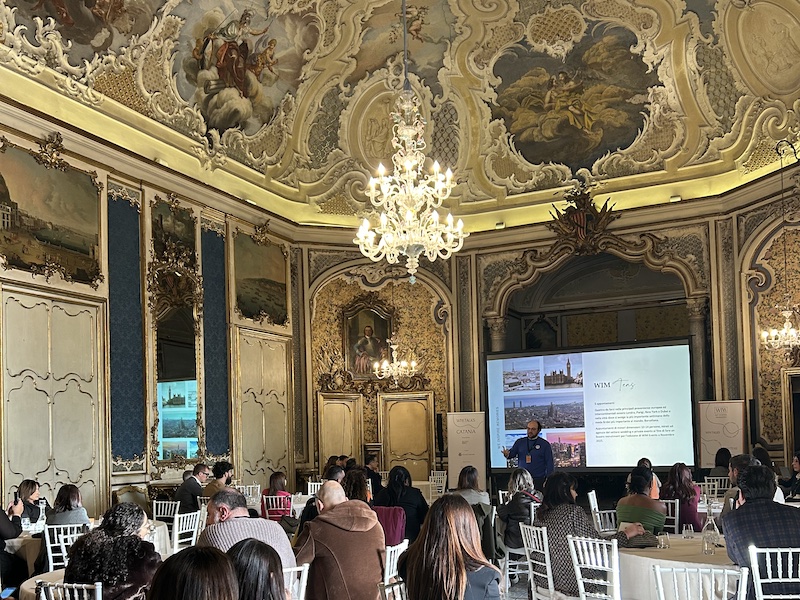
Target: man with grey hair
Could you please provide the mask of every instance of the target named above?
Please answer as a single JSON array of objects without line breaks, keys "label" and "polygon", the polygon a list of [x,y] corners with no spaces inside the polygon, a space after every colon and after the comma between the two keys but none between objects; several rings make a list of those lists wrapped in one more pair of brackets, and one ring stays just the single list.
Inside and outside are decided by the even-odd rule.
[{"label": "man with grey hair", "polygon": [[266,519],[249,517],[246,500],[243,494],[236,489],[225,487],[211,497],[207,507],[208,511],[207,525],[197,541],[197,546],[212,546],[224,552],[241,540],[252,538],[259,540],[274,548],[279,555],[284,567],[293,567],[297,565],[287,535],[277,522]]},{"label": "man with grey hair", "polygon": [[308,597],[317,600],[375,600],[378,583],[382,581],[385,550],[384,532],[374,511],[365,503],[359,500],[348,500],[341,485],[334,481],[326,481],[315,498],[320,515],[306,524],[296,543],[295,550],[297,563],[311,562],[308,583]]}]

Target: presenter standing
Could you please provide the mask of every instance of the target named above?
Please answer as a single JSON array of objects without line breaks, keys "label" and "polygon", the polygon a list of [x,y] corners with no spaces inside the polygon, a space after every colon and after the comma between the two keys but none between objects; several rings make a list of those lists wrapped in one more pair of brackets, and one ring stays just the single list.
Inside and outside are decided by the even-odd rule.
[{"label": "presenter standing", "polygon": [[511,449],[502,448],[502,452],[506,458],[518,458],[519,467],[529,471],[534,481],[535,486],[539,491],[543,489],[545,478],[554,472],[554,464],[552,450],[550,443],[539,436],[541,429],[541,423],[537,420],[532,420],[527,423],[527,436],[516,440]]}]

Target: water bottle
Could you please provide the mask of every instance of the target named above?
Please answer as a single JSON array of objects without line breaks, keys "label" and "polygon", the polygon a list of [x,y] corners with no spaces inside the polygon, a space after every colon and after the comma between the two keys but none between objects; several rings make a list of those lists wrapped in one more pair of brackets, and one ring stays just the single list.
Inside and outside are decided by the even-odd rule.
[{"label": "water bottle", "polygon": [[710,509],[702,531],[702,554],[711,555],[715,554],[720,535],[713,516]]},{"label": "water bottle", "polygon": [[37,529],[44,530],[46,519],[45,510],[46,512],[46,500],[40,499],[38,503],[40,511],[38,520],[37,521]]}]

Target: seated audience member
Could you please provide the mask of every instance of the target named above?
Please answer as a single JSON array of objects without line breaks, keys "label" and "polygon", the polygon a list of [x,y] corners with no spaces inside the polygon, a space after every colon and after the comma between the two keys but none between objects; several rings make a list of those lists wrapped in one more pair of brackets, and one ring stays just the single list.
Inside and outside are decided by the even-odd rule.
[{"label": "seated audience member", "polygon": [[28,578],[28,567],[26,561],[16,555],[5,551],[5,540],[17,538],[22,532],[21,515],[24,509],[22,501],[9,504],[6,512],[0,512],[0,577],[3,587],[17,587]]},{"label": "seated audience member", "polygon": [[[731,487],[725,494],[723,498],[723,503],[721,516],[725,515],[735,508],[735,502],[739,496],[738,479],[738,475],[744,468],[761,464],[756,458],[748,454],[741,454],[731,458],[729,465],[729,478],[731,483]],[[783,492],[776,487],[775,493],[773,497],[773,501],[783,504],[784,498]]]},{"label": "seated audience member", "polygon": [[238,580],[233,563],[227,555],[216,548],[195,546],[183,550],[165,560],[157,571],[152,582],[148,600],[239,600]]},{"label": "seated audience member", "polygon": [[618,501],[616,509],[618,523],[641,523],[646,530],[652,533],[657,533],[663,530],[666,516],[666,507],[663,502],[650,498],[653,476],[652,471],[646,467],[637,467],[630,473],[629,494]]},{"label": "seated audience member", "polygon": [[238,542],[226,552],[233,562],[237,576],[239,588],[239,600],[286,600],[285,582],[282,570],[283,566],[280,557],[272,547],[258,540],[252,539],[246,539]]},{"label": "seated audience member", "polygon": [[[301,532],[305,523],[314,519],[318,514],[316,503],[316,495],[312,495],[307,502],[301,514],[298,530]],[[337,483],[341,483],[345,475],[344,470],[340,467],[334,463],[334,464],[326,470],[324,479],[327,481],[336,481]],[[337,457],[331,457],[335,459]]]},{"label": "seated audience member", "polygon": [[342,467],[343,470],[347,470],[346,469],[347,462],[349,458],[348,455],[339,455],[336,460],[336,464],[341,467]]},{"label": "seated audience member", "polygon": [[[269,483],[269,487],[263,491],[263,496],[277,496],[290,498],[291,494],[286,489],[286,474],[280,471],[276,471],[270,476]],[[280,509],[271,509],[267,511],[263,502],[262,503],[261,514],[263,518],[268,518],[274,521],[280,521],[282,516],[286,516],[291,514],[290,501],[286,505],[290,508]]]},{"label": "seated audience member", "polygon": [[728,470],[731,457],[731,453],[729,449],[725,447],[720,447],[716,453],[715,458],[715,465],[710,471],[708,476],[713,477],[724,477],[728,476]]},{"label": "seated audience member", "polygon": [[776,476],[776,478],[780,476],[780,471],[775,467],[774,463],[767,450],[761,446],[757,446],[753,448],[751,453],[754,458],[758,460],[761,465],[766,466],[771,469]]},{"label": "seated audience member", "polygon": [[[542,505],[537,509],[534,519],[534,525],[547,527],[549,547],[555,590],[572,597],[578,596],[578,588],[567,539],[568,535],[597,539],[601,537],[595,528],[589,515],[575,501],[577,494],[577,480],[570,474],[558,470],[548,477],[545,484]],[[641,523],[631,523],[612,537],[623,547],[638,547],[655,546],[657,542],[656,537],[646,532]],[[546,589],[548,584],[544,581],[536,581],[537,585]]]},{"label": "seated audience member", "polygon": [[509,482],[509,491],[513,494],[508,503],[498,506],[497,515],[506,525],[503,541],[507,548],[523,548],[522,534],[520,528],[521,523],[530,525],[531,504],[541,502],[541,494],[534,489],[534,482],[532,477],[526,469],[518,468],[512,472]]},{"label": "seated audience member", "polygon": [[[643,457],[637,463],[637,467],[644,467],[650,470],[652,475],[652,481],[650,497],[657,501],[660,497],[660,491],[663,484],[653,470],[651,461],[647,458]],[[630,473],[626,480],[626,490],[629,494],[629,488],[631,477]]]},{"label": "seated audience member", "polygon": [[679,500],[679,531],[686,525],[692,525],[693,529],[698,532],[702,530],[704,518],[699,515],[697,509],[701,491],[700,487],[693,483],[691,470],[683,463],[679,462],[671,467],[666,483],[661,487],[661,500]]},{"label": "seated audience member", "polygon": [[329,469],[334,466],[338,466],[338,456],[332,454],[327,460],[321,472],[322,477],[324,478]]},{"label": "seated audience member", "polygon": [[69,550],[69,561],[63,578],[66,583],[90,583],[103,582],[103,599],[108,600],[144,600],[154,575],[162,560],[152,543],[144,540],[148,533],[148,520],[143,510],[133,503],[121,503],[114,506],[105,513],[101,525],[89,533],[78,538]]},{"label": "seated audience member", "polygon": [[186,481],[189,477],[191,477],[193,473],[193,469],[186,469],[182,474],[182,481]]},{"label": "seated audience member", "polygon": [[205,486],[202,495],[205,497],[211,497],[226,486],[230,485],[234,471],[233,465],[227,461],[220,461],[215,463],[212,468],[212,472],[214,479]]},{"label": "seated audience member", "polygon": [[310,563],[307,597],[317,600],[375,600],[377,596],[377,584],[382,581],[385,549],[384,533],[373,510],[363,502],[347,499],[340,484],[328,480],[322,486],[316,500],[320,514],[313,520],[307,523],[298,538],[295,547],[296,560],[299,564]]},{"label": "seated audience member", "polygon": [[405,538],[411,543],[416,539],[428,509],[428,505],[420,490],[412,486],[410,473],[404,466],[394,466],[390,472],[387,487],[382,489],[376,494],[374,501],[375,506],[398,506],[403,508],[406,514]]},{"label": "seated audience member", "polygon": [[261,541],[274,548],[281,558],[282,564],[286,567],[296,566],[293,552],[288,538],[281,526],[269,519],[249,518],[246,499],[242,493],[233,488],[224,488],[211,498],[207,507],[207,525],[197,540],[197,546],[211,546],[226,552],[239,541],[252,538]]},{"label": "seated audience member", "polygon": [[379,471],[379,467],[376,455],[371,454],[366,457],[364,470],[371,483],[373,494],[375,494],[382,489],[382,479]]},{"label": "seated audience member", "polygon": [[488,492],[481,490],[478,479],[478,470],[473,466],[469,465],[462,468],[459,474],[457,486],[453,493],[460,495],[471,505],[480,503],[491,504],[490,498]]},{"label": "seated audience member", "polygon": [[[729,558],[737,565],[750,567],[748,548],[751,544],[761,548],[788,548],[797,546],[797,536],[800,531],[800,512],[797,508],[778,503],[773,501],[776,484],[772,470],[764,465],[742,467],[738,474],[737,482],[740,493],[736,502],[737,508],[722,517],[725,533],[725,544]],[[769,586],[769,594],[785,594],[785,598],[800,597],[800,581],[789,584]],[[749,581],[748,600],[752,600],[755,596],[751,577]]]},{"label": "seated audience member", "polygon": [[46,498],[40,498],[40,486],[35,480],[25,479],[20,484],[18,488],[19,497],[23,504],[23,511],[21,517],[30,519],[31,523],[38,522],[40,515],[40,507],[39,505],[40,499],[44,499],[46,507],[45,512],[51,508]]},{"label": "seated audience member", "polygon": [[486,558],[482,552],[478,529],[474,513],[465,498],[455,494],[447,494],[436,500],[430,509],[417,539],[401,557],[398,567],[400,577],[406,582],[409,597],[418,600],[488,600],[500,598],[499,582],[500,572]]},{"label": "seated audience member", "polygon": [[779,483],[786,497],[794,497],[800,494],[800,450],[794,454],[791,465],[791,476],[786,479],[780,479]]},{"label": "seated audience member", "polygon": [[180,514],[200,511],[199,497],[203,494],[203,486],[206,482],[211,474],[209,469],[205,464],[199,463],[193,468],[192,475],[185,480],[177,490],[174,496],[174,500],[180,503],[178,511]]},{"label": "seated audience member", "polygon": [[355,458],[349,458],[346,462],[345,467],[344,465],[345,473],[346,473],[354,468],[358,466]]},{"label": "seated audience member", "polygon": [[372,500],[367,485],[367,479],[364,470],[360,468],[354,468],[346,472],[341,484],[344,490],[348,500],[359,500],[371,505]]},{"label": "seated audience member", "polygon": [[54,501],[53,508],[46,513],[46,524],[51,525],[84,524],[89,526],[90,520],[86,511],[82,504],[82,500],[79,488],[71,484],[65,484],[59,490]]}]

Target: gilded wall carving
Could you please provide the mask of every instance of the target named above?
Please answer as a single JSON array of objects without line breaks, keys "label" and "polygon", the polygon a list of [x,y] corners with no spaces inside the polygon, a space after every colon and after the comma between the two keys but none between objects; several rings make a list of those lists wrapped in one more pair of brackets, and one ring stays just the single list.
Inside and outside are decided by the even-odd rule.
[{"label": "gilded wall carving", "polygon": [[637,309],[635,317],[636,325],[636,340],[644,340],[664,339],[675,337],[686,337],[689,333],[689,313],[685,305],[676,305],[674,306],[665,306]]},{"label": "gilded wall carving", "polygon": [[363,443],[376,443],[378,434],[377,393],[412,389],[433,391],[436,412],[443,413],[451,410],[448,385],[450,348],[447,333],[449,323],[439,324],[436,320],[435,309],[440,300],[432,290],[420,282],[412,285],[405,280],[383,281],[380,288],[370,288],[369,293],[374,302],[393,309],[393,334],[401,353],[413,353],[420,365],[421,376],[409,382],[402,382],[399,388],[390,380],[355,380],[345,372],[343,345],[344,310],[366,294],[366,288],[346,281],[345,277],[338,277],[320,286],[312,300],[312,311],[310,323],[312,363],[310,373],[316,391],[323,385],[330,391],[364,394],[363,417]]},{"label": "gilded wall carving", "polygon": [[603,312],[598,313],[571,315],[566,318],[567,346],[575,347],[604,344],[616,342],[618,338],[617,326],[617,312]]}]

